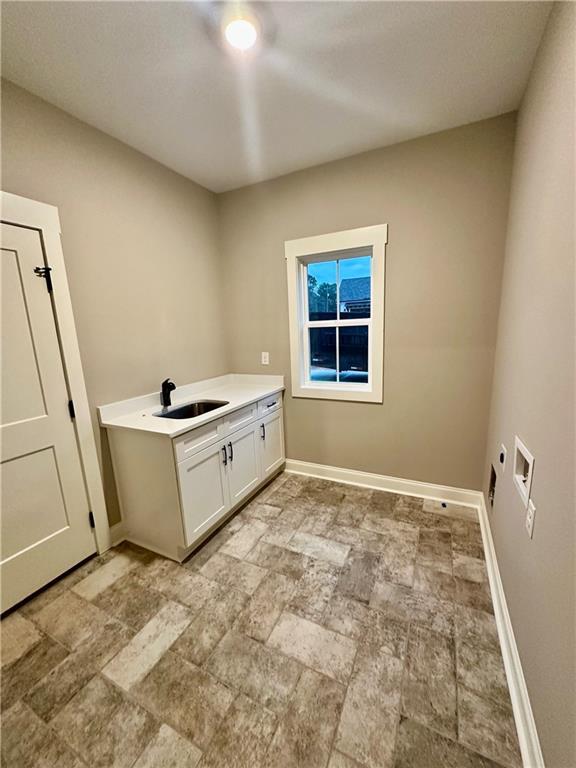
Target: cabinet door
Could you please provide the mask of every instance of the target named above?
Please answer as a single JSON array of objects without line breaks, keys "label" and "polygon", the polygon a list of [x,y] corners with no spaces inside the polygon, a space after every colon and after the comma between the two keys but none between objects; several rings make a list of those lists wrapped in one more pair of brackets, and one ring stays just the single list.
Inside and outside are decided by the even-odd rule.
[{"label": "cabinet door", "polygon": [[260,449],[262,476],[263,479],[274,473],[285,462],[285,453],[283,423],[283,410],[281,409],[259,422],[260,440]]},{"label": "cabinet door", "polygon": [[235,506],[259,484],[261,478],[260,471],[258,437],[258,421],[229,436],[226,445],[228,453],[228,464],[227,468],[231,505]]},{"label": "cabinet door", "polygon": [[225,448],[224,443],[218,443],[196,454],[179,464],[177,468],[178,474],[186,544],[188,546],[230,509],[230,499],[227,480]]}]

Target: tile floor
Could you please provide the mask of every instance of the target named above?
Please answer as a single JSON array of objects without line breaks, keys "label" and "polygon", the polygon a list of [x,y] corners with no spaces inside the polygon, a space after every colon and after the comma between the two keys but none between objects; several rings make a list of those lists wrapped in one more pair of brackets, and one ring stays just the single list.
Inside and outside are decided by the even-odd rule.
[{"label": "tile floor", "polygon": [[489,592],[479,526],[471,509],[282,473],[182,566],[134,547],[122,546],[81,566],[2,620],[2,766],[56,768],[259,768],[436,768],[518,767],[521,762]]}]

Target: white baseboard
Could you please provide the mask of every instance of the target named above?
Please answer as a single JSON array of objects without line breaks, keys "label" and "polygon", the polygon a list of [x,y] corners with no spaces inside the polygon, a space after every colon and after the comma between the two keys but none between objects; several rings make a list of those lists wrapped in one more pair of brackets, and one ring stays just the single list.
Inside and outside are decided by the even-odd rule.
[{"label": "white baseboard", "polygon": [[111,546],[116,546],[125,540],[125,534],[123,522],[121,521],[110,527],[110,538]]},{"label": "white baseboard", "polygon": [[365,472],[334,467],[291,459],[286,459],[286,471],[297,474],[302,474],[370,488],[430,499],[451,502],[469,506],[479,507],[482,494],[478,491],[457,488]]},{"label": "white baseboard", "polygon": [[345,469],[289,459],[285,462],[287,472],[322,478],[344,483],[475,507],[478,512],[484,546],[488,575],[496,622],[523,762],[524,768],[544,768],[544,762],[536,727],[501,579],[483,493],[479,491],[469,490]]},{"label": "white baseboard", "polygon": [[496,622],[518,736],[524,768],[544,768],[544,761],[524,675],[498,566],[484,495],[482,493],[479,509],[479,518],[481,527],[487,567]]}]

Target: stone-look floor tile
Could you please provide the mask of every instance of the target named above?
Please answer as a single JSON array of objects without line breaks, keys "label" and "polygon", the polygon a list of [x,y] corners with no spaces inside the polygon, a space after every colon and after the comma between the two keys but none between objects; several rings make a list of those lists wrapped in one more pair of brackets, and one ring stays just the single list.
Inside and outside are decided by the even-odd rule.
[{"label": "stone-look floor tile", "polygon": [[51,720],[64,706],[96,673],[104,665],[130,641],[133,633],[116,620],[110,619],[106,624],[81,644],[34,686],[23,699],[46,722]]},{"label": "stone-look floor tile", "polygon": [[408,635],[408,626],[405,622],[393,620],[384,613],[376,610],[368,609],[366,616],[364,630],[361,639],[362,647],[373,651],[382,650],[399,658],[403,658],[405,654]]},{"label": "stone-look floor tile", "polygon": [[453,570],[454,576],[471,581],[480,582],[488,582],[488,577],[485,560],[472,557],[455,552],[453,555]]},{"label": "stone-look floor tile", "polygon": [[34,624],[18,612],[15,612],[2,619],[0,626],[0,633],[1,667],[11,664],[27,653],[35,644],[41,640],[42,636]]},{"label": "stone-look floor tile", "polygon": [[212,556],[200,570],[202,575],[226,588],[239,590],[249,595],[253,594],[267,573],[266,569],[237,559],[219,552]]},{"label": "stone-look floor tile", "polygon": [[341,753],[336,750],[334,750],[331,755],[330,761],[327,768],[362,768],[362,766],[351,758]]},{"label": "stone-look floor tile", "polygon": [[210,675],[168,650],[144,679],[132,689],[133,696],[148,710],[194,743],[200,750],[205,750],[218,728],[236,695],[233,691]]},{"label": "stone-look floor tile", "polygon": [[206,605],[194,618],[187,628],[173,645],[171,649],[189,661],[200,666],[204,663],[211,653],[231,627],[240,613],[245,607],[249,598],[247,594],[231,589],[224,590],[213,600],[209,601]]},{"label": "stone-look floor tile", "polygon": [[183,567],[193,570],[199,570],[223,545],[230,538],[241,528],[244,523],[237,515],[228,522],[228,523],[213,534],[207,539],[182,563]]},{"label": "stone-look floor tile", "polygon": [[123,698],[113,686],[98,677],[94,677],[82,690],[77,693],[52,722],[52,726],[61,738],[92,768],[130,768],[140,753],[156,732],[157,725],[152,717],[141,707]]},{"label": "stone-look floor tile", "polygon": [[61,645],[50,638],[46,637],[37,643],[23,656],[3,669],[2,676],[1,696],[2,710],[6,710],[25,694],[68,655],[68,651]]},{"label": "stone-look floor tile", "polygon": [[459,604],[463,605],[490,613],[494,613],[489,583],[487,582],[477,582],[456,578],[455,581],[456,588],[455,597],[455,601]]},{"label": "stone-look floor tile", "polygon": [[368,606],[344,595],[337,591],[335,591],[327,606],[324,616],[323,623],[327,628],[351,638],[355,640],[360,639],[365,633],[369,610]]},{"label": "stone-look floor tile", "polygon": [[134,768],[195,768],[202,757],[202,752],[189,741],[181,736],[168,725],[163,724],[158,732],[135,763]]},{"label": "stone-look floor tile", "polygon": [[478,523],[478,510],[474,507],[470,507],[453,503],[426,499],[423,503],[423,511],[451,518],[465,520]]},{"label": "stone-look floor tile", "polygon": [[42,630],[70,649],[74,648],[91,635],[108,620],[107,615],[89,602],[71,592],[67,591],[45,606],[35,614],[34,621]]},{"label": "stone-look floor tile", "polygon": [[511,704],[503,661],[500,652],[494,652],[484,648],[463,643],[459,643],[457,647],[457,676],[459,685],[462,685],[481,697],[490,699],[500,706],[511,708]]},{"label": "stone-look floor tile", "polygon": [[192,613],[200,611],[207,601],[215,597],[219,590],[218,585],[194,570],[184,568],[179,564],[166,559],[157,559],[148,567],[140,571],[140,577],[148,587],[155,589],[171,600],[181,603],[191,609]]},{"label": "stone-look floor tile", "polygon": [[73,753],[66,744],[57,737],[42,720],[37,717],[31,709],[22,702],[18,702],[2,719],[2,731],[1,746],[2,766],[8,768],[83,768],[83,764]]},{"label": "stone-look floor tile", "polygon": [[96,596],[93,602],[97,607],[126,624],[136,631],[141,629],[166,603],[166,599],[160,593],[146,587],[134,573],[130,573],[120,578],[116,582]]},{"label": "stone-look floor tile", "polygon": [[379,510],[370,508],[367,512],[360,526],[362,529],[369,530],[382,534],[386,536],[392,535],[398,537],[404,534],[412,539],[417,539],[418,535],[418,526],[402,521],[382,515]]},{"label": "stone-look floor tile", "polygon": [[235,629],[240,632],[262,642],[267,640],[275,624],[291,597],[295,587],[295,581],[285,575],[272,572],[265,572],[269,574],[262,580],[245,608],[239,616],[235,625]]},{"label": "stone-look floor tile", "polygon": [[394,517],[396,521],[400,521],[411,525],[417,527],[425,525],[429,516],[423,512],[423,507],[424,499],[417,497],[399,495],[394,511]]},{"label": "stone-look floor tile", "polygon": [[450,637],[454,635],[454,606],[452,602],[439,599],[431,595],[398,585],[392,584],[382,581],[377,581],[370,602],[370,607],[381,611],[396,621],[413,622],[421,626]]},{"label": "stone-look floor tile", "polygon": [[403,665],[400,660],[381,649],[377,651],[361,648],[358,653],[351,682],[348,687],[336,739],[334,745],[336,749],[370,768],[391,768],[393,761],[393,754],[398,716]]},{"label": "stone-look floor tile", "polygon": [[257,544],[247,557],[246,560],[263,568],[269,569],[288,576],[295,579],[299,579],[304,573],[310,561],[308,557],[300,553],[270,544],[259,542]]},{"label": "stone-look floor tile", "polygon": [[327,562],[320,560],[311,559],[303,575],[296,583],[295,589],[287,608],[287,611],[312,620],[320,622],[336,586],[338,578],[339,569]]},{"label": "stone-look floor tile", "polygon": [[356,643],[350,639],[303,618],[285,613],[280,618],[268,640],[268,644],[305,665],[340,682],[346,683],[351,673],[356,650]]},{"label": "stone-look floor tile", "polygon": [[411,626],[406,659],[406,672],[404,680],[402,703],[403,714],[452,739],[457,738],[457,709],[456,666],[454,642],[448,638],[420,627]]},{"label": "stone-look floor tile", "polygon": [[340,715],[345,693],[344,687],[329,678],[307,669],[302,673],[286,714],[282,719],[275,735],[265,762],[266,768],[298,768],[302,766],[309,768],[325,768]]},{"label": "stone-look floor tile", "polygon": [[459,741],[467,747],[508,768],[519,768],[522,764],[513,716],[509,709],[501,707],[489,700],[480,698],[466,688],[460,687],[458,693],[459,719]]},{"label": "stone-look floor tile", "polygon": [[282,505],[282,512],[276,520],[282,524],[297,529],[301,526],[308,517],[314,514],[315,508],[315,503],[308,499],[299,497],[291,498]]},{"label": "stone-look floor tile", "polygon": [[283,711],[301,673],[301,667],[295,662],[254,640],[232,630],[223,639],[205,665],[205,669],[221,681],[241,691],[260,704],[273,711],[279,713]]},{"label": "stone-look floor tile", "polygon": [[261,503],[257,496],[257,499],[249,503],[241,512],[249,519],[259,520],[268,523],[275,519],[280,515],[282,508],[278,506],[274,506],[266,503]]},{"label": "stone-look floor tile", "polygon": [[410,719],[401,718],[398,730],[394,768],[502,768],[495,763],[476,753],[472,752],[458,743],[439,734]]},{"label": "stone-look floor tile", "polygon": [[392,492],[373,490],[369,502],[369,507],[373,510],[379,513],[381,517],[393,518],[396,505],[399,499],[399,495]]},{"label": "stone-look floor tile", "polygon": [[230,708],[221,727],[212,740],[201,761],[200,768],[264,768],[267,764],[264,757],[277,726],[277,720],[274,714],[258,706],[247,697],[241,694],[234,702]]},{"label": "stone-look floor tile", "polygon": [[329,534],[335,517],[335,512],[332,508],[328,507],[319,510],[304,519],[298,530],[302,533],[312,534],[317,536],[321,536],[329,538]]},{"label": "stone-look floor tile", "polygon": [[344,498],[344,492],[339,484],[329,483],[324,485],[320,483],[309,482],[299,494],[298,499],[318,505],[322,505],[330,507],[335,511]]},{"label": "stone-look floor tile", "polygon": [[331,530],[330,535],[331,539],[348,545],[352,548],[376,554],[380,554],[386,550],[386,539],[383,535],[362,528],[358,528],[334,525]]},{"label": "stone-look floor tile", "polygon": [[452,536],[452,544],[454,553],[461,554],[480,559],[485,559],[480,524],[471,521],[459,520],[451,520]]},{"label": "stone-look floor tile", "polygon": [[92,600],[98,595],[113,584],[120,578],[140,564],[140,560],[134,555],[130,553],[120,553],[111,560],[87,576],[72,587],[73,592],[87,600]]},{"label": "stone-look floor tile", "polygon": [[267,532],[263,535],[260,542],[270,544],[282,547],[286,545],[295,532],[294,528],[277,521],[270,521]]},{"label": "stone-look floor tile", "polygon": [[167,603],[134,637],[103,669],[103,673],[106,677],[125,690],[130,690],[133,686],[144,678],[165,652],[183,632],[189,624],[192,617],[187,609],[176,603]]},{"label": "stone-look floor tile", "polygon": [[422,530],[420,532],[417,555],[417,564],[422,566],[441,571],[450,575],[452,574],[452,558],[451,535],[448,531]]},{"label": "stone-look floor tile", "polygon": [[239,559],[243,559],[250,552],[261,537],[267,530],[268,525],[260,520],[250,520],[244,524],[240,530],[224,543],[220,550],[221,554],[225,554]]},{"label": "stone-look floor tile", "polygon": [[347,493],[337,509],[333,522],[337,525],[348,527],[359,527],[369,509],[369,497],[360,501],[349,497]]},{"label": "stone-look floor tile", "polygon": [[457,605],[455,608],[455,620],[456,634],[458,642],[470,644],[476,646],[481,646],[495,652],[500,653],[500,646],[497,628],[494,615],[465,606]]},{"label": "stone-look floor tile", "polygon": [[423,592],[431,594],[443,600],[454,600],[455,592],[455,585],[454,578],[449,574],[423,566],[417,566],[414,575],[414,589]]},{"label": "stone-look floor tile", "polygon": [[410,587],[413,583],[418,541],[418,532],[415,531],[409,535],[396,536],[392,535],[387,537],[385,546],[380,558],[379,569],[379,578],[391,582]]},{"label": "stone-look floor tile", "polygon": [[374,586],[379,563],[379,557],[373,553],[352,549],[347,558],[341,571],[336,590],[343,595],[358,601],[368,603]]}]

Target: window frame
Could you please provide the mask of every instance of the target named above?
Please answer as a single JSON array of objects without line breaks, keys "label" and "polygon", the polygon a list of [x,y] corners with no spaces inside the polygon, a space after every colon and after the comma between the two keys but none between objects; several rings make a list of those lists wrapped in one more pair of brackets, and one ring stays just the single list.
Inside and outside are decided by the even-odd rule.
[{"label": "window frame", "polygon": [[[383,397],[385,254],[388,231],[387,223],[372,226],[286,241],[285,247],[288,287],[291,368],[293,397],[382,403]],[[339,276],[337,269],[337,317],[333,320],[310,321],[308,310],[308,291],[307,266],[311,263],[339,260],[366,255],[366,251],[371,251],[371,307],[370,318],[340,319]],[[368,326],[368,383],[334,382],[314,382],[309,379],[309,329],[316,327],[335,327],[337,350],[339,343],[339,327]],[[339,357],[337,353],[337,368],[339,368]]]}]

